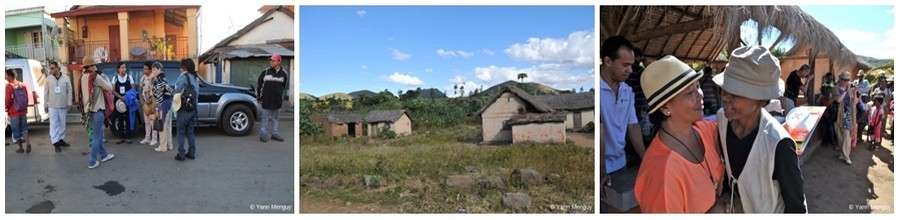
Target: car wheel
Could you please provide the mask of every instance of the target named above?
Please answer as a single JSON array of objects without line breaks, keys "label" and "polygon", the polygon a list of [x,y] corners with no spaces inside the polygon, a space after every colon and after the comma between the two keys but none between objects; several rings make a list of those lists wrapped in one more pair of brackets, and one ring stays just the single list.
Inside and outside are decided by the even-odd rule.
[{"label": "car wheel", "polygon": [[247,106],[238,104],[230,106],[225,110],[223,115],[221,115],[220,120],[220,124],[227,135],[232,136],[245,136],[249,134],[252,128],[254,123],[254,119],[251,111]]}]

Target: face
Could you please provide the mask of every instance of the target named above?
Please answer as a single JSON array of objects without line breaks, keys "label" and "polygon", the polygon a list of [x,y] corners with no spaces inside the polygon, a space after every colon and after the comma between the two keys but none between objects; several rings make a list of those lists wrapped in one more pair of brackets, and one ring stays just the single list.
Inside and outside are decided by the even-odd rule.
[{"label": "face", "polygon": [[144,75],[150,75],[152,71],[150,67],[145,66],[144,65],[143,70]]},{"label": "face", "polygon": [[278,60],[277,61],[275,60],[270,59],[270,67],[275,68],[280,65],[280,62],[282,61]]},{"label": "face", "polygon": [[126,71],[127,70],[126,65],[120,65],[117,69],[117,70],[119,74],[120,75],[124,75]]},{"label": "face", "polygon": [[87,69],[90,71],[88,72],[95,73],[96,73],[97,69],[95,65],[90,65],[92,66],[88,66]]},{"label": "face", "polygon": [[59,67],[56,65],[52,65],[52,64],[49,66],[51,74],[56,75],[60,74],[59,73]]},{"label": "face", "polygon": [[702,91],[698,82],[694,82],[681,92],[668,101],[660,110],[664,112],[671,112],[669,120],[673,120],[691,123],[702,119],[703,115],[703,96]]},{"label": "face", "polygon": [[635,60],[634,55],[632,50],[625,47],[621,47],[618,52],[619,58],[615,60],[611,60],[611,57],[604,57],[603,65],[607,65],[608,69],[612,71],[611,77],[614,82],[624,82],[627,78],[633,71],[631,67]]},{"label": "face", "polygon": [[799,76],[802,77],[807,77],[809,74],[811,70],[800,70],[802,71],[798,71]]},{"label": "face", "polygon": [[732,94],[728,92],[723,89],[720,89],[720,98],[722,102],[723,107],[726,118],[733,120],[736,119],[740,119],[749,117],[754,114],[758,114],[762,105],[761,101],[755,100],[748,98]]},{"label": "face", "polygon": [[151,72],[153,76],[154,75],[155,76],[161,73],[161,69],[156,68],[152,68]]}]

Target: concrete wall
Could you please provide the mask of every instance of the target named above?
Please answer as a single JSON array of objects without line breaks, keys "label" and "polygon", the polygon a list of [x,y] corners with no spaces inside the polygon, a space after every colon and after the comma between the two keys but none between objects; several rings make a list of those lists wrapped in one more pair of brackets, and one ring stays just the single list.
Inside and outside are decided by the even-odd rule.
[{"label": "concrete wall", "polygon": [[529,142],[540,143],[565,143],[566,138],[565,127],[564,123],[560,122],[555,123],[535,123],[516,125],[512,125],[512,142],[515,143]]},{"label": "concrete wall", "polygon": [[412,134],[411,125],[411,121],[407,114],[403,114],[397,121],[392,124],[391,129],[392,130],[399,135],[403,136]]},{"label": "concrete wall", "polygon": [[276,12],[271,15],[273,19],[263,23],[249,31],[240,38],[233,41],[228,46],[241,45],[264,44],[269,40],[284,39],[293,39],[295,30],[294,19],[285,14],[280,12]]},{"label": "concrete wall", "polygon": [[503,129],[507,120],[515,115],[525,111],[526,106],[526,102],[509,92],[506,92],[499,97],[495,102],[489,104],[488,108],[482,113],[482,128],[483,142],[487,143],[496,142],[512,142],[512,130],[507,127],[507,129]]}]

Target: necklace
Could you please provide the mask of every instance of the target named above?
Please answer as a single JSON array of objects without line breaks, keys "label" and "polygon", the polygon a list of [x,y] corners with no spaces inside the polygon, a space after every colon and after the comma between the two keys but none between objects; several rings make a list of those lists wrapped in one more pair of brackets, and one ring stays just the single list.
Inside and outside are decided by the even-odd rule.
[{"label": "necklace", "polygon": [[[668,135],[674,139],[686,149],[693,158],[699,162],[700,162],[701,167],[704,167],[708,174],[708,176],[712,184],[714,185],[715,189],[717,189],[718,185],[718,184],[713,178],[713,176],[709,167],[707,160],[703,160],[701,161],[687,145],[679,139],[670,133],[665,128],[661,126],[661,130]],[[702,144],[698,139],[696,134],[692,129],[691,132],[692,136],[697,142]],[[704,163],[706,163],[706,166],[703,166]]]}]

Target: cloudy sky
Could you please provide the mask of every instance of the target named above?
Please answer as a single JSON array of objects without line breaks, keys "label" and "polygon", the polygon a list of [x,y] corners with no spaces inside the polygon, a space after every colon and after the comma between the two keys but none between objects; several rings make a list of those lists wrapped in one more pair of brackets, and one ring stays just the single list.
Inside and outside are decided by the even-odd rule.
[{"label": "cloudy sky", "polygon": [[446,90],[449,96],[453,96],[453,85],[464,85],[467,91],[483,86],[485,88],[509,80],[517,80],[517,73],[528,73],[527,82],[539,82],[558,89],[583,88],[587,90],[593,87],[594,48],[596,40],[594,32],[594,12],[592,6],[569,7],[555,6],[428,6],[424,7],[396,6],[357,7],[352,6],[300,6],[300,71],[301,91],[317,96],[338,92],[351,92],[359,90],[383,91],[387,89],[393,93],[419,87]]}]

